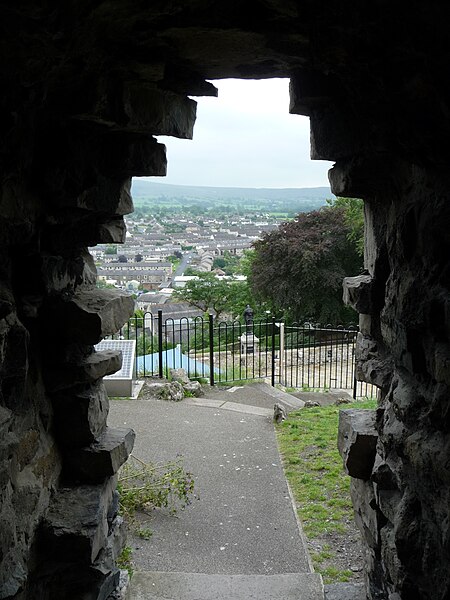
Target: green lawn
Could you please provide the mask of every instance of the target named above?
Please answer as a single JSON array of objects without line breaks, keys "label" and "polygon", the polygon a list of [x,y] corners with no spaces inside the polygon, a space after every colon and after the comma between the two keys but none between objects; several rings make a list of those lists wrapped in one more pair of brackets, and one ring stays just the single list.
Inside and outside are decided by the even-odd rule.
[{"label": "green lawn", "polygon": [[349,580],[352,572],[333,568],[334,549],[326,541],[337,534],[345,535],[348,522],[353,520],[353,511],[350,495],[350,479],[343,470],[342,461],[337,449],[337,435],[339,410],[349,408],[376,408],[376,400],[370,400],[339,406],[332,406],[304,409],[290,414],[288,419],[277,426],[277,435],[286,475],[295,498],[304,532],[308,540],[321,541],[321,551],[311,554],[315,570],[321,573],[326,583]]}]

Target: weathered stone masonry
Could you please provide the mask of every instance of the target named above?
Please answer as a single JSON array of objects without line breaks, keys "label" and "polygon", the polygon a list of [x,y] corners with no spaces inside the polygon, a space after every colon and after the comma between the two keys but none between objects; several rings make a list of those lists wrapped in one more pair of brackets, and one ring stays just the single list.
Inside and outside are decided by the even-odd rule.
[{"label": "weathered stone masonry", "polygon": [[311,116],[311,158],[336,161],[329,175],[335,194],[363,197],[366,205],[366,274],[348,283],[346,297],[360,312],[359,368],[362,377],[382,388],[380,407],[364,424],[356,415],[343,415],[340,441],[352,482],[356,514],[367,548],[367,590],[370,598],[442,599],[450,597],[449,444],[450,327],[449,322],[449,174],[450,95],[447,26],[438,3],[348,2],[317,2],[285,0],[154,2],[84,0],[61,3],[21,1],[0,4],[1,51],[0,174],[0,598],[28,599],[43,598],[107,598],[117,587],[115,559],[123,540],[115,490],[115,474],[133,445],[133,432],[107,428],[108,401],[100,378],[117,369],[121,358],[113,353],[93,353],[93,344],[122,324],[133,310],[129,299],[95,289],[95,268],[86,248],[101,242],[121,242],[125,238],[123,216],[133,210],[128,186],[133,175],[165,175],[165,148],[152,136],[160,134],[191,138],[195,119],[195,102],[188,96],[216,94],[214,86],[206,80],[224,77],[291,77],[291,112]]}]

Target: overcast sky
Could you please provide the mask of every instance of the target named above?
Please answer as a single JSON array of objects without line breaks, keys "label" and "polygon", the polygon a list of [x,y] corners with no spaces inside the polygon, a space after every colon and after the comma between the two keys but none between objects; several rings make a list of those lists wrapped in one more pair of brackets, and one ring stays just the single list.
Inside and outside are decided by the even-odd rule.
[{"label": "overcast sky", "polygon": [[213,81],[219,91],[218,98],[204,97],[194,99],[198,102],[196,121],[193,140],[181,140],[171,137],[159,136],[158,140],[167,145],[168,167],[167,178],[144,178],[162,183],[227,187],[269,187],[276,188],[329,186],[327,171],[333,164],[326,161],[311,161],[309,155],[309,118],[289,113],[288,79],[256,80],[231,80]]}]

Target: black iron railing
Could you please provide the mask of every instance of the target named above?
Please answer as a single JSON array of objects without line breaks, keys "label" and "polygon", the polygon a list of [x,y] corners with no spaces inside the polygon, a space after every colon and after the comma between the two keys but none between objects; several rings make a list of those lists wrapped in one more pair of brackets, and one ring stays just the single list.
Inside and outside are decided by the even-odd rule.
[{"label": "black iron railing", "polygon": [[141,316],[134,316],[114,337],[136,340],[136,371],[139,376],[165,376],[170,368],[184,368],[191,379],[205,379],[211,384],[248,380],[266,380],[272,384],[308,391],[316,390],[341,389],[353,390],[353,397],[359,397],[376,395],[376,388],[364,382],[357,382],[355,376],[355,346],[358,330],[357,326],[306,324],[278,322],[273,318],[244,325],[239,321],[215,321],[212,315],[204,317],[174,319],[165,317],[161,311],[156,315],[147,312]]}]

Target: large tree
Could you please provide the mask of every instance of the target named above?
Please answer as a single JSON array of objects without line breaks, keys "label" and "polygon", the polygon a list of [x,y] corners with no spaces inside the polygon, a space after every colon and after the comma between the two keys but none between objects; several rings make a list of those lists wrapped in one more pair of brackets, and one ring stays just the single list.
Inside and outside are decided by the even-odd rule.
[{"label": "large tree", "polygon": [[[255,295],[270,304],[272,309],[285,314],[296,320],[310,320],[336,323],[356,318],[356,314],[342,304],[342,281],[345,276],[357,274],[362,266],[362,260],[346,203],[340,201],[332,205],[313,212],[299,214],[294,220],[283,224],[254,244],[255,254],[251,267],[250,284]],[[357,213],[357,203],[350,202],[351,210]]]},{"label": "large tree", "polygon": [[248,296],[248,287],[247,282],[230,279],[219,278],[213,273],[206,273],[196,272],[196,279],[189,280],[185,287],[178,290],[174,294],[176,298],[188,302],[206,312],[210,311],[218,320],[225,312],[232,318],[236,318],[240,316],[246,305],[249,301]]}]

